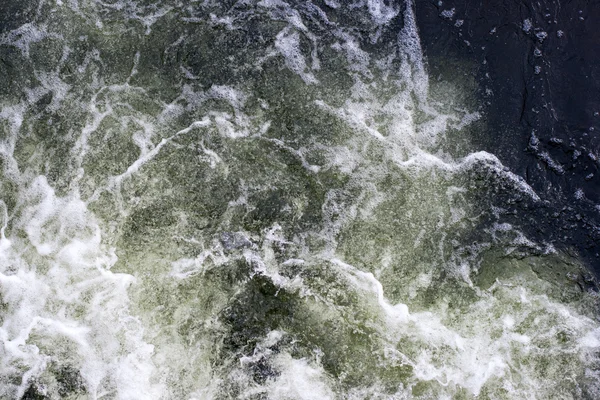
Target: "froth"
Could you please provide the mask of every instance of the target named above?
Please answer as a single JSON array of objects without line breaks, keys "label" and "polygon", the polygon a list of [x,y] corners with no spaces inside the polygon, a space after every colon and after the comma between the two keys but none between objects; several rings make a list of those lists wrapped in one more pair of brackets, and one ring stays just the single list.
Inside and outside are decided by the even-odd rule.
[{"label": "froth", "polygon": [[[591,391],[600,340],[598,324],[586,310],[593,296],[572,291],[561,275],[578,267],[547,246],[536,243],[502,219],[492,197],[500,192],[520,201],[540,201],[522,178],[506,169],[495,155],[466,148],[456,157],[446,152],[443,141],[482,117],[466,110],[443,112],[431,98],[412,1],[403,8],[382,0],[297,5],[280,0],[240,1],[230,7],[217,1],[164,5],[129,2],[63,2],[55,17],[88,24],[72,38],[48,32],[49,26],[27,24],[0,39],[28,57],[37,42],[54,38],[64,44],[50,65],[33,65],[35,82],[0,110],[1,129],[7,134],[0,143],[7,194],[0,203],[0,289],[3,317],[0,335],[3,352],[0,397],[21,398],[27,390],[62,396],[59,380],[69,379],[73,395],[94,398],[266,398],[277,399],[510,397],[549,397],[559,390],[578,393],[563,375]],[[76,58],[75,78],[61,71]]]},{"label": "froth", "polygon": [[[99,227],[83,202],[75,197],[58,198],[44,177],[38,177],[22,192],[22,212],[12,221],[11,233],[7,238],[3,236],[1,249],[2,269],[0,273],[1,295],[7,312],[0,331],[4,353],[2,372],[7,378],[15,374],[24,376],[20,383],[2,387],[2,395],[8,398],[20,398],[33,382],[50,385],[51,380],[45,371],[52,365],[68,368],[76,368],[86,391],[94,397],[113,392],[118,398],[133,399],[141,395],[157,398],[163,389],[151,381],[154,369],[151,359],[153,347],[143,341],[143,330],[136,318],[129,314],[127,289],[134,281],[132,276],[112,273],[109,269],[117,261],[114,251],[103,246]],[[25,238],[16,232],[26,232]]]}]

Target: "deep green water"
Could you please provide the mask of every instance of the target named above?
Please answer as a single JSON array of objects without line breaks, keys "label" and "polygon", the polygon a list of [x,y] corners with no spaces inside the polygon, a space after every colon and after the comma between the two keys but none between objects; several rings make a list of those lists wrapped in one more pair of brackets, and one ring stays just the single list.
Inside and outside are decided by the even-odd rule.
[{"label": "deep green water", "polygon": [[531,240],[498,217],[501,201],[537,204],[538,195],[493,155],[471,147],[469,136],[490,128],[478,112],[473,86],[463,81],[429,82],[410,3],[391,6],[375,0],[353,2],[213,1],[28,1],[8,1],[0,22],[0,135],[2,235],[0,242],[0,399],[592,399],[600,396],[599,371],[600,328],[597,294],[582,292],[575,282],[582,268],[577,258]]}]

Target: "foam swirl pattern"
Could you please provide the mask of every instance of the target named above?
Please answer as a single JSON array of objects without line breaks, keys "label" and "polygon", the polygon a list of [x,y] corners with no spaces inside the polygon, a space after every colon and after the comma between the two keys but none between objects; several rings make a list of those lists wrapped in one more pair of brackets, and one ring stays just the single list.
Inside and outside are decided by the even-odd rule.
[{"label": "foam swirl pattern", "polygon": [[591,399],[600,396],[599,372],[600,328],[597,294],[580,290],[575,279],[583,269],[577,259],[529,238],[502,219],[502,205],[513,202],[534,205],[541,200],[522,178],[505,168],[495,156],[471,147],[468,132],[486,128],[485,118],[473,111],[464,88],[429,82],[410,1],[394,3],[380,0],[334,1],[23,0],[2,4],[10,18],[0,17],[0,142],[0,399]]}]

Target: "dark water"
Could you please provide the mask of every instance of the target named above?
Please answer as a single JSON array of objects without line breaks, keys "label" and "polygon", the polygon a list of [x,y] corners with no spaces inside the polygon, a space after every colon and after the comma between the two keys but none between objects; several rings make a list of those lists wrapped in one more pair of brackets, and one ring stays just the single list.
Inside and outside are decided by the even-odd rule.
[{"label": "dark water", "polygon": [[[600,238],[600,177],[598,173],[600,150],[600,32],[600,1],[417,1],[417,16],[424,52],[430,59],[430,74],[445,79],[474,79],[479,107],[488,121],[488,128],[477,138],[479,146],[499,157],[505,165],[525,179],[545,202],[543,206],[508,205],[505,215],[531,236],[547,241],[564,250],[574,252],[582,258],[596,277],[600,276],[599,242]],[[583,277],[582,285],[597,288],[591,277]],[[449,58],[459,69],[446,67]]]}]

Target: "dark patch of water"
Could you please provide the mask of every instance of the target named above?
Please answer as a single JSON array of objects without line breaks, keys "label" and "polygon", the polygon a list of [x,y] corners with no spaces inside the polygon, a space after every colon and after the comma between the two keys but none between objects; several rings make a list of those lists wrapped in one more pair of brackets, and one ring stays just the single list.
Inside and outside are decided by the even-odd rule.
[{"label": "dark patch of water", "polygon": [[485,116],[488,126],[473,143],[475,147],[495,154],[512,171],[522,176],[543,201],[533,206],[524,203],[502,204],[505,212],[502,218],[516,226],[534,240],[551,243],[558,249],[577,253],[600,278],[600,53],[600,1],[575,0],[571,1],[548,0],[538,1],[495,0],[489,1],[455,0],[435,1],[417,1],[417,19],[424,51],[432,79],[457,80],[456,70],[444,69],[444,60],[457,60],[463,67],[460,73],[475,76],[479,84],[477,96],[480,110]]}]

